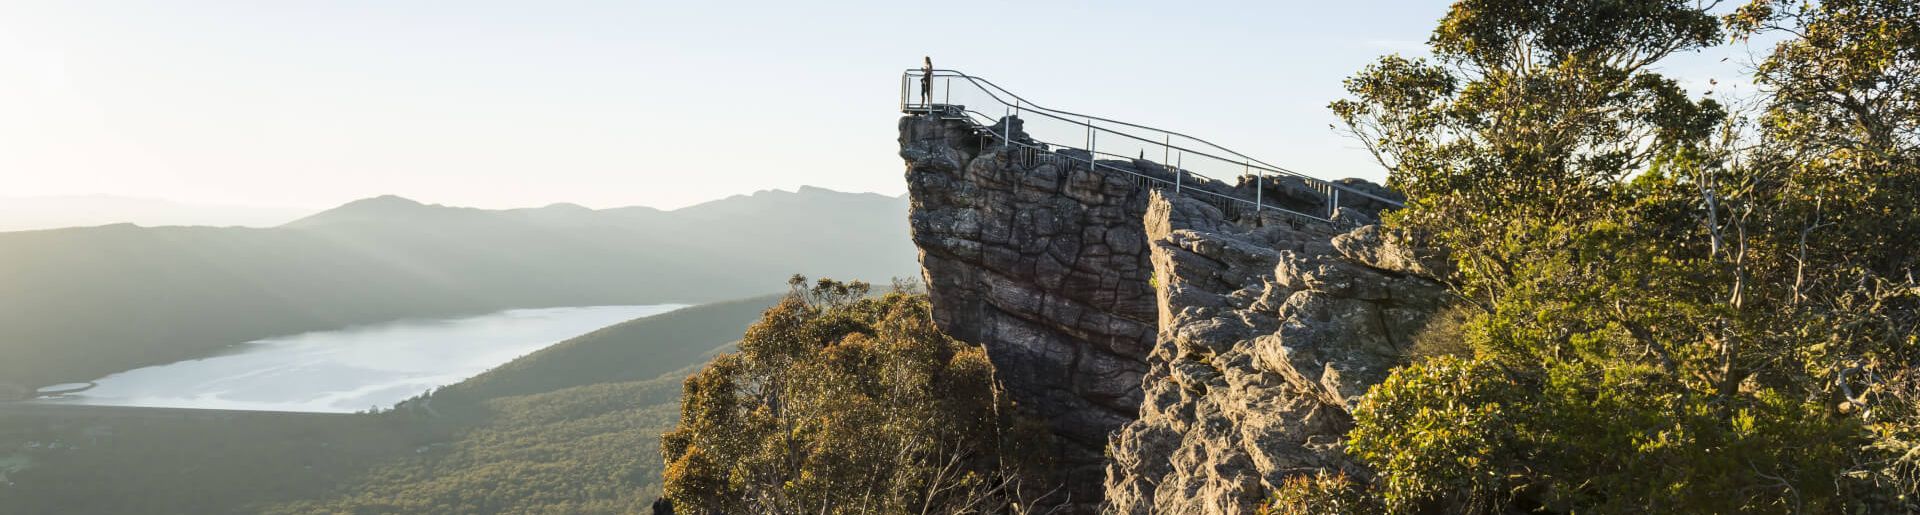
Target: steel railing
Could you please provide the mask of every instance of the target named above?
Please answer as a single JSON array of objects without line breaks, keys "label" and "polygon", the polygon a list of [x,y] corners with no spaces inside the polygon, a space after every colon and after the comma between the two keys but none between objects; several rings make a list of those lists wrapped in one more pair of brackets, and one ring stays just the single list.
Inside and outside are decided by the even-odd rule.
[{"label": "steel railing", "polygon": [[[1085,153],[1086,157],[1069,159],[1095,169],[1132,175],[1144,186],[1168,189],[1210,202],[1233,215],[1242,208],[1260,212],[1270,209],[1315,220],[1327,221],[1341,205],[1340,198],[1365,199],[1396,207],[1403,205],[1400,201],[1278,167],[1196,137],[1148,126],[1044,107],[1025,99],[985,79],[953,70],[907,69],[901,76],[900,108],[904,112],[967,120],[984,136],[992,137],[1038,159],[1052,160],[1065,159],[1059,152]],[[1263,198],[1265,188],[1276,179],[1297,180],[1319,195],[1326,208],[1323,215],[1306,213],[1280,206]],[[1168,171],[1171,178],[1155,177],[1130,169],[1099,162],[1102,156],[1123,160],[1145,161],[1149,150],[1162,154],[1157,167]],[[1243,185],[1217,180],[1201,170],[1233,174],[1243,180],[1250,177],[1254,191],[1251,200],[1231,191]],[[1085,146],[1080,149],[1051,142],[1066,140],[1072,132],[1080,132]],[[1018,140],[1009,118],[1019,118],[1031,143]],[[1004,111],[997,121],[995,117],[970,106],[994,106]],[[918,85],[924,76],[930,83],[922,97]],[[1111,151],[1116,150],[1138,151],[1138,159]],[[1225,184],[1229,192],[1211,191]],[[1187,182],[1188,175],[1200,180]]]},{"label": "steel railing", "polygon": [[[1263,209],[1257,201],[1250,201],[1214,190],[1227,188],[1224,183],[1182,168],[1178,163],[1158,166],[1171,177],[1155,177],[1135,167],[1123,167],[1101,162],[1102,157],[1112,161],[1132,161],[1132,158],[1115,154],[1068,147],[1053,148],[1048,144],[1036,142],[1031,143],[992,132],[993,117],[968,109],[954,109],[946,116],[951,119],[965,119],[971,122],[981,135],[994,137],[1016,149],[1011,158],[1017,164],[1029,168],[1042,164],[1077,164],[1085,166],[1090,170],[1112,172],[1127,175],[1140,187],[1168,190],[1205,202],[1219,209],[1229,218],[1237,217],[1248,209],[1258,212]],[[1276,206],[1265,206],[1264,209],[1317,221],[1326,221],[1329,219]],[[1070,156],[1066,153],[1086,154],[1086,157]]]}]

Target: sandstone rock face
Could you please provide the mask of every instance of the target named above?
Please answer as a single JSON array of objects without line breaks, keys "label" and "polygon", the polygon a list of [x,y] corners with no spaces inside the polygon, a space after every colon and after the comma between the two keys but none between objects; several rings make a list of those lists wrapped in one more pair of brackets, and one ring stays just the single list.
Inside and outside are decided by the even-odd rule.
[{"label": "sandstone rock face", "polygon": [[965,122],[911,116],[901,119],[901,156],[907,161],[912,237],[921,250],[923,274],[938,325],[956,338],[985,345],[1011,395],[1024,406],[1045,415],[1064,446],[1062,458],[1068,466],[1068,492],[1076,503],[1097,503],[1102,490],[1103,450],[1109,434],[1134,417],[1141,398],[1140,382],[1156,332],[1156,304],[1151,282],[1151,263],[1141,222],[1148,200],[1145,189],[1115,173],[1091,172],[1066,160],[1032,160],[995,144],[984,147]]},{"label": "sandstone rock face", "polygon": [[1128,514],[1171,513],[1222,514],[1253,513],[1259,501],[1289,476],[1327,470],[1363,474],[1344,454],[1343,445],[1356,398],[1384,378],[1429,316],[1446,301],[1444,288],[1417,272],[1431,269],[1369,225],[1341,233],[1364,215],[1344,210],[1334,223],[1264,223],[1256,229],[1222,222],[1212,207],[1192,200],[1155,194],[1145,221],[1157,285],[1158,337],[1143,384],[1145,395],[1138,417],[1112,439],[1106,498],[1108,512]]},{"label": "sandstone rock face", "polygon": [[[1443,273],[1427,258],[1371,225],[1379,208],[1343,198],[1332,223],[1308,222],[1270,210],[1227,218],[1215,206],[1177,195],[1161,195],[1127,174],[1086,169],[1084,151],[1062,150],[1049,157],[1004,145],[965,122],[912,115],[900,120],[900,155],[907,161],[911,227],[937,323],[956,338],[984,345],[1010,393],[1019,403],[1046,417],[1059,439],[1074,512],[1088,512],[1104,500],[1106,511],[1125,513],[1245,513],[1286,476],[1321,470],[1354,470],[1341,449],[1354,400],[1382,378],[1445,294],[1430,278]],[[1261,184],[1289,206],[1324,210],[1327,200],[1300,183]],[[1155,178],[1181,173],[1149,161],[1100,161]],[[1234,186],[1187,176],[1182,184],[1213,191],[1233,191]],[[993,132],[1024,140],[1017,122],[1010,128],[995,125]]]}]

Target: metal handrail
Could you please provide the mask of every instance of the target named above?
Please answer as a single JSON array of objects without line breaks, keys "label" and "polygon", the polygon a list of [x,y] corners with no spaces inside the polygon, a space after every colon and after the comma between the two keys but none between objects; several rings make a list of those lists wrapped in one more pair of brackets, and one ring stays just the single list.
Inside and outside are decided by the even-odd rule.
[{"label": "metal handrail", "polygon": [[[1256,169],[1266,172],[1303,179],[1313,185],[1327,190],[1355,195],[1397,207],[1403,207],[1402,202],[1301,173],[1262,161],[1203,139],[1164,129],[1040,106],[986,79],[966,74],[957,70],[933,69],[931,77],[937,79],[959,78],[974,86],[994,101],[1017,112],[1031,111],[1044,116],[1097,131],[1103,131],[1145,143],[1230,163],[1244,164],[1249,171]],[[1232,159],[1139,136],[1093,125],[1092,120],[1159,133],[1168,136],[1175,136],[1201,144],[1236,158]],[[909,103],[911,89],[910,82],[919,79],[927,70],[907,69],[901,76],[901,106],[903,111],[917,107],[925,109],[933,106]],[[1000,96],[1012,98],[1012,103]]]},{"label": "metal handrail", "polygon": [[[1129,160],[1133,158],[1087,149],[1078,149],[1088,153],[1087,164],[1090,170],[1097,171],[1102,168],[1136,177],[1138,179],[1160,184],[1159,188],[1172,187],[1178,192],[1185,194],[1197,193],[1214,197],[1226,202],[1244,204],[1257,210],[1270,209],[1289,215],[1297,216],[1319,221],[1330,221],[1329,217],[1323,217],[1296,211],[1278,206],[1263,206],[1259,201],[1253,201],[1205,189],[1202,183],[1180,189],[1181,184],[1178,178],[1186,174],[1224,185],[1223,181],[1181,168],[1176,165],[1161,163],[1162,167],[1175,176],[1176,180],[1172,181],[1140,173],[1132,170],[1099,163],[1097,158],[1102,155],[1113,157],[1119,160]],[[1046,155],[1059,156],[1058,151],[1008,138],[1002,138],[1004,143],[1036,151]],[[958,111],[968,115],[967,120],[976,127],[990,133],[985,124],[973,118],[974,115],[987,120],[992,120],[992,116],[970,109],[962,108]]]}]

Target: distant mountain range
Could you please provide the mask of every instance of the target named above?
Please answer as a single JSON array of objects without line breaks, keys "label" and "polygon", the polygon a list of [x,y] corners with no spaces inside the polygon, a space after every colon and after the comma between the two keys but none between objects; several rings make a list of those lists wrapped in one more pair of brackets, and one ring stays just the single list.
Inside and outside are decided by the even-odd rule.
[{"label": "distant mountain range", "polygon": [[119,223],[136,223],[147,226],[273,227],[312,214],[316,209],[201,204],[177,202],[168,200],[101,195],[76,196],[0,197],[0,232],[95,226]]},{"label": "distant mountain range", "polygon": [[490,210],[432,205],[392,196],[360,200],[272,228],[140,227],[127,224],[0,234],[0,383],[35,385],[87,380],[121,370],[206,355],[220,347],[266,337],[402,318],[443,316],[521,307],[704,302],[781,290],[789,274],[882,281],[917,275],[916,251],[907,235],[906,198],[804,187],[797,191],[762,191],[669,211],[646,208],[590,209],[568,203],[529,209]]}]

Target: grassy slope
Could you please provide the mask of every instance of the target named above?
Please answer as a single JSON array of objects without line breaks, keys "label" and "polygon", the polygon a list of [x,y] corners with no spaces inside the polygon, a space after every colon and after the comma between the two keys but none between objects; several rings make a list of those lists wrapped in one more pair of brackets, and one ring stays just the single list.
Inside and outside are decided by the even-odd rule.
[{"label": "grassy slope", "polygon": [[[239,507],[259,500],[300,498],[326,494],[328,486],[357,477],[370,467],[408,453],[433,437],[397,420],[367,415],[218,412],[117,407],[0,405],[0,455],[30,456],[33,466],[9,477],[16,484],[0,487],[0,514],[197,514],[248,513]],[[81,448],[54,451],[28,448],[26,442],[56,442]]]},{"label": "grassy slope", "polygon": [[658,494],[662,463],[657,450],[657,438],[677,420],[677,402],[682,375],[674,374],[651,380],[581,386],[545,393],[488,400],[484,403],[498,415],[450,442],[381,465],[327,498],[266,507],[262,512],[290,514],[355,513],[463,514],[482,513],[539,513],[570,514],[642,512]]},{"label": "grassy slope", "polygon": [[705,360],[702,356],[715,346],[736,340],[761,313],[779,301],[779,294],[700,305],[613,325],[548,347],[436,392],[434,397],[436,404],[454,400],[471,401],[548,392],[574,386],[650,379]]},{"label": "grassy slope", "polygon": [[[15,478],[21,486],[0,489],[0,513],[533,513],[621,513],[639,511],[657,495],[660,469],[656,438],[676,421],[681,379],[738,338],[777,295],[688,307],[671,313],[626,322],[563,342],[436,393],[432,407],[447,416],[433,417],[414,400],[401,410],[377,415],[152,415],[64,420],[46,417],[0,416],[0,458],[25,441],[79,440],[76,431],[106,429],[114,436],[87,449],[37,457],[36,468]],[[154,413],[122,407],[129,414]]]},{"label": "grassy slope", "polygon": [[[658,495],[662,463],[658,454],[658,437],[676,422],[681,381],[714,353],[731,345],[762,312],[781,298],[774,295],[703,305],[619,324],[561,343],[432,394],[434,411],[467,427],[448,442],[385,464],[344,485],[329,497],[265,507],[269,513],[415,513],[438,514],[493,513],[639,513]],[[414,400],[398,416],[420,417],[423,411]]]}]

